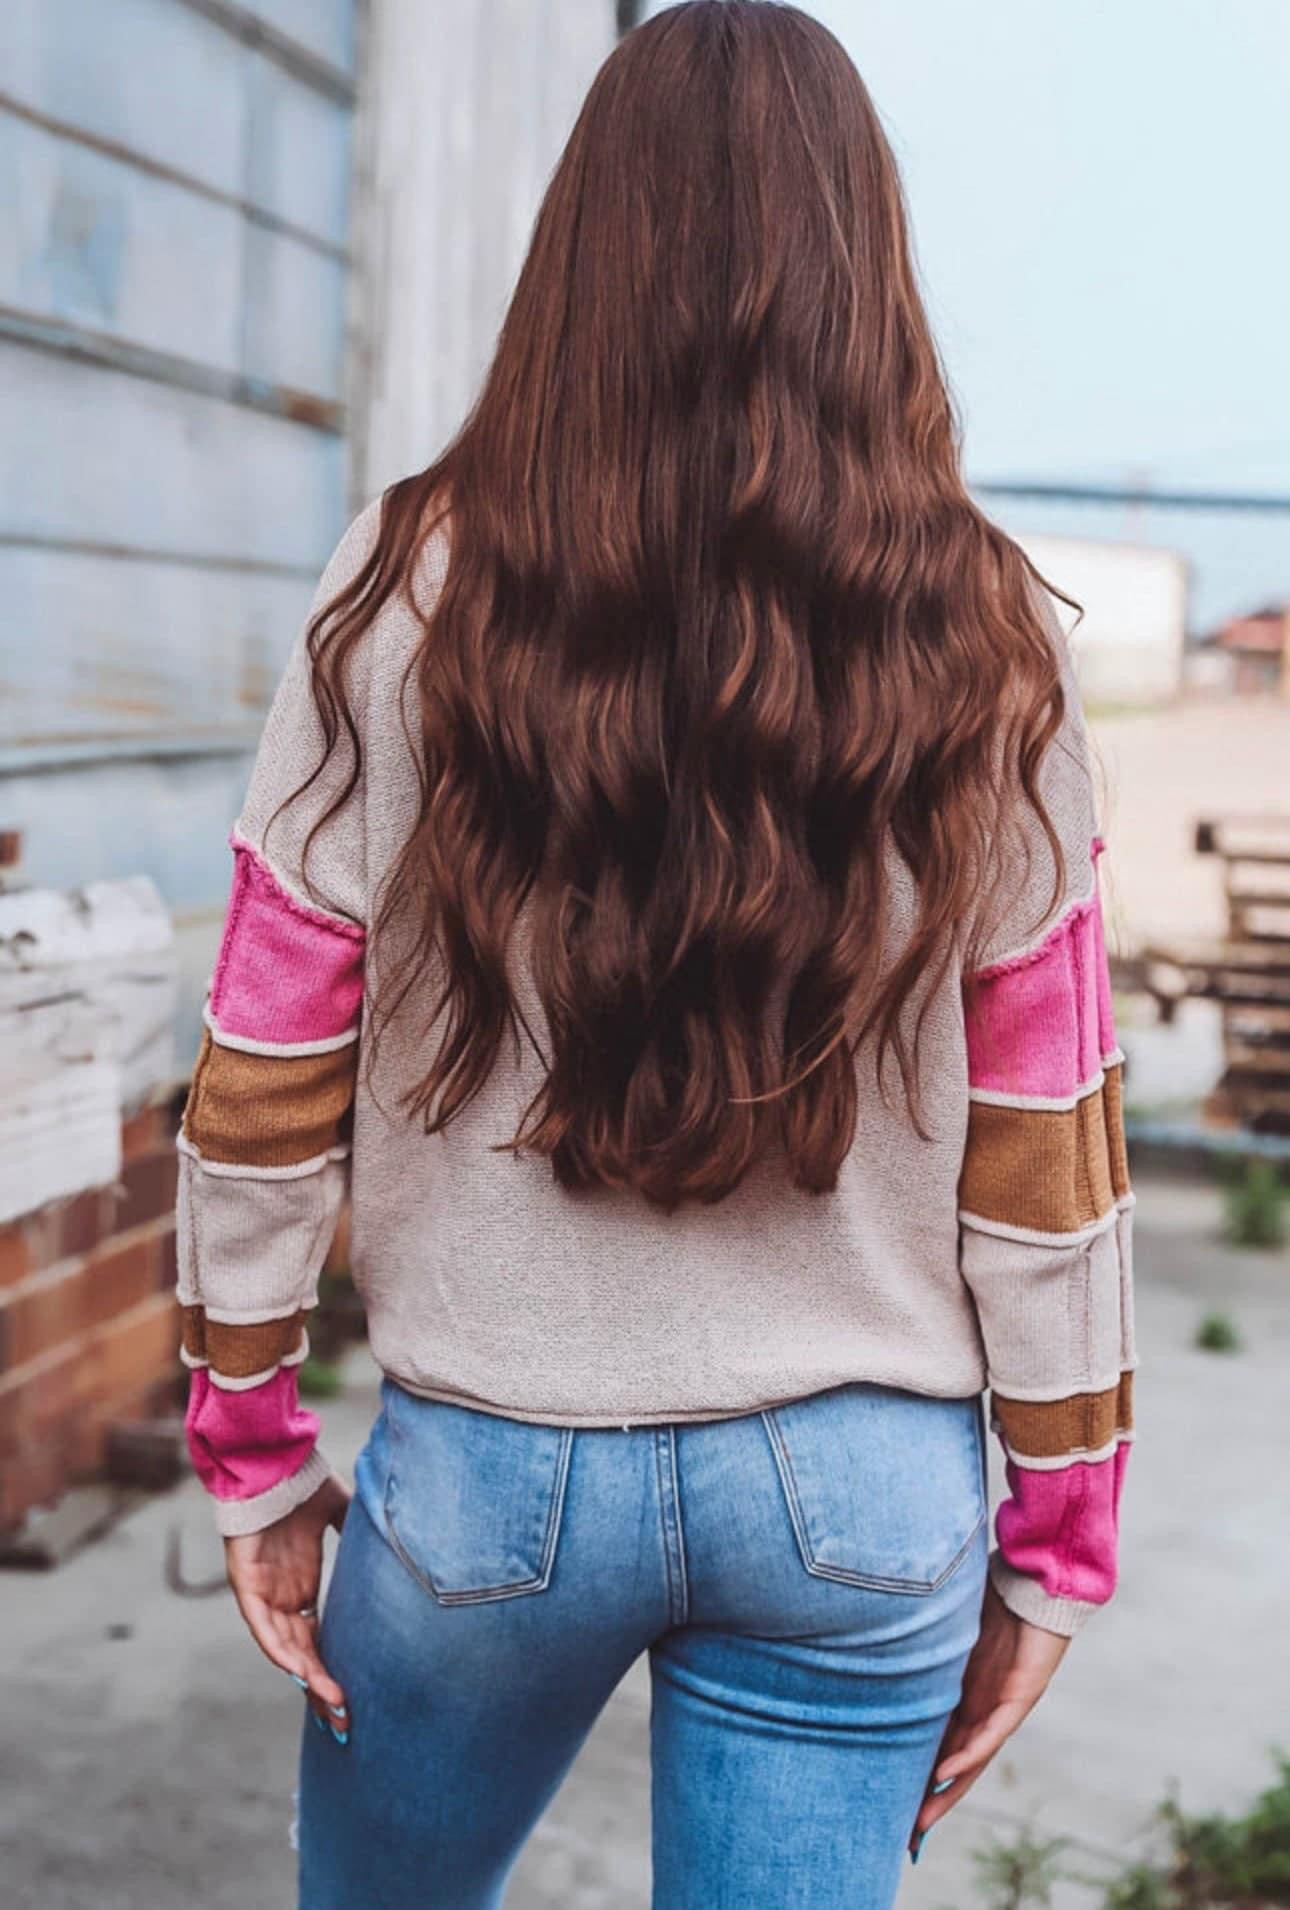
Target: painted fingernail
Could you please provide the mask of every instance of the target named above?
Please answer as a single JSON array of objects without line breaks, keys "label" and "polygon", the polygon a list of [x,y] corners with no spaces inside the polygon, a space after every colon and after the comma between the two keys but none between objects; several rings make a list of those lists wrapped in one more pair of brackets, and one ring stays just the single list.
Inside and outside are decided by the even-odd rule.
[{"label": "painted fingernail", "polygon": [[931,1791],[931,1795],[939,1795],[951,1788],[955,1780],[951,1777],[933,1785]]},{"label": "painted fingernail", "polygon": [[330,1730],[335,1741],[342,1746],[347,1744],[349,1740],[349,1735],[348,1730],[342,1731],[331,1725]]},{"label": "painted fingernail", "polygon": [[311,1711],[310,1715],[315,1726],[321,1732],[325,1732],[328,1728],[325,1720],[316,1712]]},{"label": "painted fingernail", "polygon": [[302,1690],[308,1690],[308,1685],[306,1680],[298,1674],[294,1673],[289,1673],[290,1680]]},{"label": "painted fingernail", "polygon": [[910,1845],[910,1860],[912,1865],[917,1865],[919,1858],[922,1842],[922,1837],[918,1836]]}]

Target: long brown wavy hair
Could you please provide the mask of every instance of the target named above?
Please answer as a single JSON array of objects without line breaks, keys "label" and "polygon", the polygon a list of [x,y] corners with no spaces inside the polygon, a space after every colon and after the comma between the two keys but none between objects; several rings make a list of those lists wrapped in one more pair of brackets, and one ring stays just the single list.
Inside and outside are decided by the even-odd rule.
[{"label": "long brown wavy hair", "polygon": [[[921,1012],[970,934],[1011,819],[1028,804],[1061,858],[1038,791],[1038,767],[1063,715],[1058,665],[1027,559],[966,494],[954,416],[916,282],[897,167],[864,84],[837,39],[799,9],[767,0],[688,0],[631,32],[601,67],[548,187],[483,390],[461,431],[430,468],[391,487],[370,561],[310,627],[315,694],[329,749],[350,746],[356,783],[361,750],[345,666],[382,603],[411,589],[420,553],[437,526],[449,532],[448,570],[405,684],[421,778],[420,814],[377,899],[372,946],[388,950],[369,1009],[377,1043],[417,984],[441,978],[404,1107],[433,1133],[478,1095],[518,1014],[506,963],[521,906],[532,911],[527,960],[549,1033],[542,1084],[506,1146],[547,1155],[562,1186],[631,1188],[664,1207],[723,1198],[773,1145],[801,1187],[829,1190],[856,1135],[858,1044],[876,1040],[880,1076],[892,1059],[920,1132],[917,1056]],[[892,949],[898,882],[909,919]]]}]

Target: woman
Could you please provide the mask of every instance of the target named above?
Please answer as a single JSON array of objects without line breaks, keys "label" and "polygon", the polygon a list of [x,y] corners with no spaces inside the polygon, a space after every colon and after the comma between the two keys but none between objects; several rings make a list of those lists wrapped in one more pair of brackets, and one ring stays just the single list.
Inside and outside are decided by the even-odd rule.
[{"label": "woman", "polygon": [[[183,1133],[182,1263],[193,1458],[216,1499],[233,1588],[257,1642],[308,1694],[299,1808],[303,1905],[495,1906],[517,1852],[615,1685],[639,1653],[651,1659],[655,1903],[662,1907],[890,1905],[902,1865],[1040,1697],[1078,1624],[1111,1594],[1130,1391],[1129,1213],[1087,747],[1063,639],[1034,571],[964,491],[950,407],[914,279],[895,165],[858,75],[831,34],[790,6],[693,0],[640,27],[605,62],[553,177],[481,397],[458,438],[429,470],[394,486],[344,537],[276,699],[234,839],[235,885]],[[352,1260],[385,1384],[349,1510],[295,1390],[318,1273],[352,1171]],[[988,1384],[1009,1483],[988,1565],[981,1394]],[[346,1522],[321,1626],[315,1618],[325,1527]]]}]

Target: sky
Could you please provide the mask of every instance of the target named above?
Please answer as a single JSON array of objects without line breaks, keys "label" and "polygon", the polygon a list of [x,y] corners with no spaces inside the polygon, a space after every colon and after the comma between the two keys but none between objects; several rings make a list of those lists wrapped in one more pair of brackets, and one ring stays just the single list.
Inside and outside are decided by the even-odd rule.
[{"label": "sky", "polygon": [[[965,425],[965,463],[970,479],[1059,480],[1192,490],[1290,493],[1290,0],[874,0],[808,0],[807,8],[834,30],[854,57],[887,127],[904,176],[927,304]],[[1130,530],[1141,541],[1180,542],[1194,559],[1200,621],[1290,589],[1290,517],[1243,522],[1235,531],[1239,565],[1229,546],[1230,521],[1135,514]],[[1121,534],[1105,511],[1087,534]],[[1061,529],[1048,506],[1032,527]]]}]

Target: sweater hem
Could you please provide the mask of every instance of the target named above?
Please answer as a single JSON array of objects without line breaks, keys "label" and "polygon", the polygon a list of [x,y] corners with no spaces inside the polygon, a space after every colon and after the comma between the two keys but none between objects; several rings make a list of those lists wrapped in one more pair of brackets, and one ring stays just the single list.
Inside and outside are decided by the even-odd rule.
[{"label": "sweater hem", "polygon": [[989,1564],[990,1580],[1003,1603],[1016,1616],[1025,1622],[1066,1637],[1074,1636],[1100,1606],[1097,1602],[1050,1595],[1038,1579],[1009,1565],[996,1548],[990,1555]]},{"label": "sweater hem", "polygon": [[382,1368],[385,1378],[412,1395],[511,1420],[550,1426],[589,1430],[708,1423],[729,1419],[750,1417],[848,1386],[859,1384],[913,1393],[920,1397],[959,1400],[977,1398],[986,1391],[984,1376],[978,1386],[937,1392],[893,1379],[859,1375],[738,1405],[710,1408],[673,1408],[582,1413],[501,1404],[457,1389],[417,1382],[387,1367]]},{"label": "sweater hem", "polygon": [[285,1517],[316,1492],[331,1477],[332,1467],[316,1446],[301,1467],[265,1491],[246,1499],[214,1500],[217,1531],[224,1537],[248,1536],[262,1530]]}]

